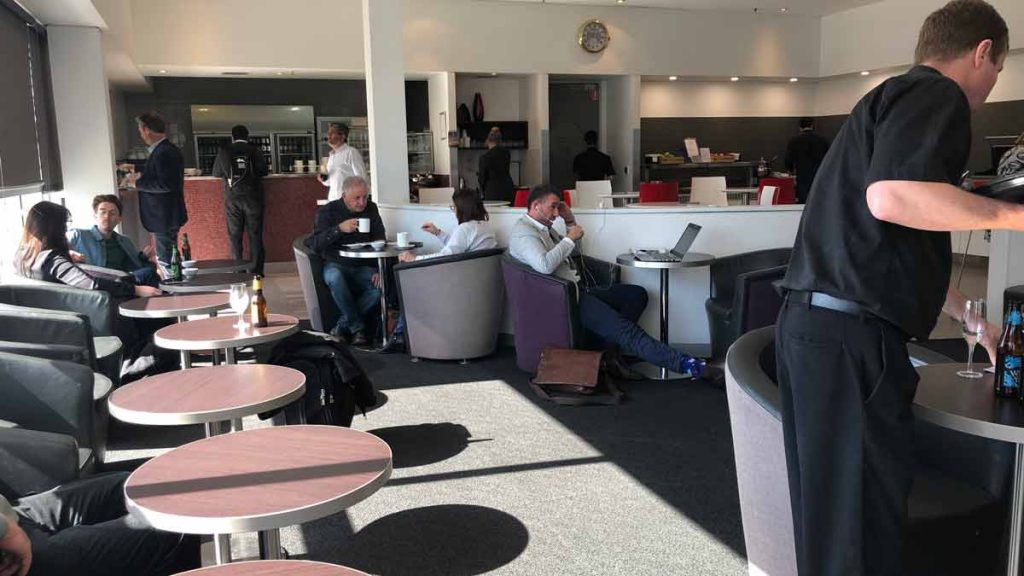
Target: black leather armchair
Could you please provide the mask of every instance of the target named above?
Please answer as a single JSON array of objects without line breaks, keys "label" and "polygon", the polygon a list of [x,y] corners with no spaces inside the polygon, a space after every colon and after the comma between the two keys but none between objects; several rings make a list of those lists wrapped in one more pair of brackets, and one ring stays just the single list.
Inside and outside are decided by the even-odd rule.
[{"label": "black leather armchair", "polygon": [[75,363],[0,352],[0,413],[0,419],[25,429],[69,435],[77,441],[80,451],[80,461],[83,467],[88,467],[95,462],[102,462],[105,448],[99,437],[94,411],[94,374],[88,367]]},{"label": "black leather armchair", "polygon": [[18,428],[0,427],[0,494],[10,500],[14,500],[26,495],[42,492],[79,477],[79,449],[76,440],[71,435]]},{"label": "black leather armchair", "polygon": [[323,262],[319,254],[307,247],[305,243],[310,234],[298,237],[293,243],[293,248],[299,277],[308,314],[312,328],[317,331],[324,332],[329,331],[336,324],[340,314],[323,279]]},{"label": "black leather armchair", "polygon": [[711,297],[706,301],[705,306],[708,318],[713,358],[723,358],[730,345],[741,335],[751,330],[774,324],[783,300],[774,289],[773,283],[785,276],[791,252],[791,248],[780,248],[744,253],[716,259],[711,265]]},{"label": "black leather armchair", "polygon": [[465,360],[490,355],[496,350],[504,303],[502,279],[499,262],[503,249],[488,249],[400,264],[394,267],[400,301],[406,324],[406,339],[411,357],[443,360]]},{"label": "black leather armchair", "polygon": [[[527,265],[506,254],[501,261],[506,291],[509,301],[509,310],[513,317],[517,367],[529,373],[535,373],[541,352],[548,347],[574,348],[584,346],[583,334],[579,324],[577,288],[574,283],[557,276],[537,272]],[[583,255],[577,268],[584,272],[589,281],[597,285],[607,285],[619,282],[619,269],[616,265]]]}]

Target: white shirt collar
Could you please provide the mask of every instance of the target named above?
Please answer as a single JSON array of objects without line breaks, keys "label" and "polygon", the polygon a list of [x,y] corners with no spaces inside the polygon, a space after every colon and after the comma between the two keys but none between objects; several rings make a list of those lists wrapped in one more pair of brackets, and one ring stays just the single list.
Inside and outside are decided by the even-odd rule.
[{"label": "white shirt collar", "polygon": [[152,153],[159,144],[165,140],[166,140],[166,137],[164,137],[159,140],[148,147],[149,154],[150,153]]},{"label": "white shirt collar", "polygon": [[535,227],[542,231],[547,232],[551,227],[535,219],[531,216],[528,213],[525,217],[527,221]]}]

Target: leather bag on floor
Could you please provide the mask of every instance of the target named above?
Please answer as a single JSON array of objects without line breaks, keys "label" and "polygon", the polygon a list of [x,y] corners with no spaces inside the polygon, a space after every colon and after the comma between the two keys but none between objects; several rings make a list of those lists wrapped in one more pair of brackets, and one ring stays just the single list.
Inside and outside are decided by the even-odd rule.
[{"label": "leather bag on floor", "polygon": [[600,352],[561,348],[547,348],[541,353],[537,374],[530,382],[531,387],[538,396],[561,405],[610,405],[620,403],[623,395],[608,375],[602,370],[604,353]]}]

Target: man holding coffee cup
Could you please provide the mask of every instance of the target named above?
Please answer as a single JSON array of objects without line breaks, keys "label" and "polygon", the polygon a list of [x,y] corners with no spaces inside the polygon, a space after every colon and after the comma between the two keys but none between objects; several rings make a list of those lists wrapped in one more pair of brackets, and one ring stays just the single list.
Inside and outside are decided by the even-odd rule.
[{"label": "man holding coffee cup", "polygon": [[331,151],[326,164],[325,172],[319,173],[319,178],[322,184],[329,188],[328,200],[333,201],[340,198],[344,183],[350,176],[359,176],[365,180],[367,176],[361,152],[347,143],[349,129],[347,125],[340,123],[330,123],[326,139],[331,148]]},{"label": "man holding coffee cup", "polygon": [[364,319],[380,302],[380,282],[376,260],[341,258],[337,252],[347,244],[364,243],[385,239],[385,229],[377,207],[368,197],[368,187],[365,179],[359,176],[350,176],[343,181],[341,198],[330,202],[318,210],[313,233],[307,241],[307,246],[319,254],[324,261],[323,277],[341,314],[335,326],[329,331],[336,336],[348,336],[352,345],[363,345],[367,343]]}]

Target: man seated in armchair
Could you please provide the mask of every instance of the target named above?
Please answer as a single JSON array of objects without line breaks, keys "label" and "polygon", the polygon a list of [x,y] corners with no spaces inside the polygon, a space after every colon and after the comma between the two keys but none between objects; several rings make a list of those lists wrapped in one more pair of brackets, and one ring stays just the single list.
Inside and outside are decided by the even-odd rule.
[{"label": "man seated in armchair", "polygon": [[[585,232],[576,222],[573,213],[561,199],[558,191],[549,186],[538,186],[531,191],[527,200],[528,212],[514,226],[511,233],[509,252],[512,257],[528,265],[537,272],[557,276],[577,284],[580,322],[585,330],[595,335],[607,346],[617,345],[623,352],[636,356],[655,365],[698,378],[703,374],[705,366],[703,361],[684,354],[648,335],[637,323],[648,301],[646,290],[639,286],[618,283],[605,286],[596,286],[579,268],[580,260],[573,257]],[[564,237],[551,226],[557,217],[562,217],[568,228]],[[616,371],[629,373],[619,364]]]},{"label": "man seated in armchair", "polygon": [[155,257],[153,248],[148,245],[140,251],[131,239],[119,233],[115,229],[122,221],[123,205],[121,199],[112,194],[102,194],[94,197],[92,204],[95,225],[90,229],[76,228],[68,232],[68,242],[72,258],[75,262],[89,264],[122,271],[132,275],[136,284],[156,287],[160,281],[154,261]]},{"label": "man seated in armchair", "polygon": [[[385,229],[376,204],[368,199],[368,185],[361,176],[350,176],[343,181],[341,197],[321,207],[317,213],[313,233],[307,241],[307,246],[319,254],[324,261],[323,278],[340,313],[337,323],[330,331],[332,335],[349,337],[349,342],[355,346],[366,345],[368,341],[364,319],[380,302],[380,282],[377,261],[373,259],[356,259],[340,257],[337,252],[347,244],[362,243],[386,239]],[[370,223],[369,231],[359,231],[359,219],[368,219]]]}]

